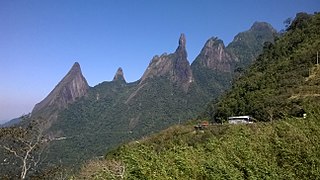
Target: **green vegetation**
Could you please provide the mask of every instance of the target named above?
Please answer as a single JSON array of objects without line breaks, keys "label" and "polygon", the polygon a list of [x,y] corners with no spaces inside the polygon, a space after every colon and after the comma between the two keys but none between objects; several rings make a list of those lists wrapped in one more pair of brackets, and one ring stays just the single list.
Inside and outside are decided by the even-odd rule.
[{"label": "green vegetation", "polygon": [[[127,84],[123,81],[104,82],[90,89],[85,97],[80,98],[75,102],[62,111],[57,108],[48,107],[43,109],[42,115],[46,117],[56,117],[47,133],[56,138],[51,144],[47,152],[47,158],[43,166],[46,167],[66,166],[68,168],[77,169],[81,164],[89,159],[103,156],[107,150],[109,151],[121,144],[152,134],[176,124],[183,123],[189,119],[195,118],[203,109],[205,105],[211,98],[219,96],[223,92],[230,86],[232,72],[215,72],[209,69],[199,67],[193,65],[193,70],[195,81],[185,87],[185,80],[178,82],[174,78],[189,77],[185,71],[185,66],[188,66],[187,61],[181,61],[180,56],[184,58],[185,54],[184,49],[181,49],[175,53],[170,54],[164,59],[162,63],[174,63],[174,73],[169,72],[161,76],[152,76],[145,80]],[[255,43],[249,45],[254,47]],[[246,42],[244,37],[243,41]]]},{"label": "green vegetation", "polygon": [[193,74],[196,81],[199,87],[207,94],[208,98],[217,97],[218,97],[224,92],[228,89],[230,88],[231,84],[232,77],[232,73],[230,72],[223,72],[215,71],[211,69],[203,67],[197,63],[193,63],[192,66]]},{"label": "green vegetation", "polygon": [[254,64],[245,72],[243,76],[234,83],[232,88],[229,93],[222,97],[218,103],[212,103],[208,108],[206,112],[206,116],[217,122],[225,121],[228,116],[241,115],[250,115],[261,121],[272,121],[286,116],[301,117],[304,112],[305,105],[310,103],[310,101],[319,101],[319,79],[313,79],[314,74],[318,72],[319,68],[315,67],[316,61],[316,55],[320,48],[320,14],[308,15],[304,13],[300,13],[292,23],[285,34],[280,38],[276,40],[275,44],[266,43],[263,53],[259,56]]},{"label": "green vegetation", "polygon": [[[266,43],[263,52],[254,63],[235,83],[230,91],[216,103],[210,104],[206,110],[204,118],[211,118],[218,122],[223,122],[229,116],[250,114],[261,121],[253,124],[232,125],[226,124],[212,125],[203,131],[195,131],[192,125],[177,125],[159,133],[146,138],[123,145],[107,154],[104,160],[94,161],[84,166],[76,178],[107,179],[238,179],[318,179],[320,175],[320,117],[319,94],[320,67],[316,63],[316,54],[320,47],[320,14],[310,15],[301,12],[288,28],[286,33],[272,44]],[[302,114],[307,114],[307,118],[301,118]]]},{"label": "green vegetation", "polygon": [[[1,165],[0,174],[0,178],[10,179],[13,178],[25,179],[31,174],[37,173],[37,171],[43,159],[43,151],[48,147],[49,139],[45,137],[43,133],[47,122],[42,119],[30,119],[27,121],[32,122],[26,127],[14,127],[0,128],[0,161]],[[23,116],[22,121],[27,120]]]},{"label": "green vegetation", "polygon": [[[320,67],[315,65],[315,55],[320,45],[320,14],[310,15],[302,13],[289,26],[286,33],[272,44],[262,37],[263,31],[252,35],[245,33],[239,34],[228,48],[231,54],[242,59],[235,66],[241,75],[227,94],[218,101],[210,104],[203,115],[203,119],[211,119],[217,122],[223,122],[230,115],[250,115],[261,121],[272,121],[245,125],[213,125],[203,131],[194,131],[193,125],[178,125],[196,116],[210,97],[216,97],[228,88],[233,73],[213,72],[195,65],[193,67],[196,82],[190,85],[188,92],[184,91],[167,76],[149,78],[140,85],[139,81],[127,84],[123,81],[104,82],[90,89],[87,95],[79,99],[61,112],[52,109],[57,118],[46,132],[51,139],[50,147],[45,153],[47,159],[43,164],[44,170],[36,177],[52,177],[61,174],[65,177],[70,173],[69,169],[77,169],[84,162],[97,156],[101,159],[108,152],[104,160],[92,160],[85,165],[74,179],[241,179],[315,179],[320,177],[320,142],[319,99]],[[241,68],[248,66],[256,55],[264,42],[263,53],[245,73]],[[264,29],[261,25],[256,24],[250,31]],[[138,141],[137,139],[156,133],[169,127],[169,129]],[[307,119],[298,118],[307,112]],[[269,34],[272,39],[274,34]]]},{"label": "green vegetation", "polygon": [[264,22],[255,22],[249,31],[246,31],[238,34],[231,43],[227,46],[227,50],[232,54],[237,57],[237,61],[234,65],[236,69],[245,69],[262,53],[264,44],[268,42],[273,43],[274,42],[274,38],[278,36],[278,34],[274,28],[269,24]]},{"label": "green vegetation", "polygon": [[192,126],[174,126],[160,133],[147,138],[124,145],[106,155],[106,159],[92,162],[87,164],[82,170],[78,178],[105,179],[115,179],[119,178],[119,171],[113,170],[119,168],[126,170],[122,173],[125,179],[317,179],[320,175],[320,116],[319,105],[309,110],[307,119],[297,118],[289,118],[271,123],[258,123],[246,125],[213,125],[202,132],[201,131],[195,132]]},{"label": "green vegetation", "polygon": [[63,165],[71,167],[72,166],[78,167],[83,162],[91,158],[96,157],[103,156],[106,152],[123,143],[131,141],[164,129],[172,125],[182,123],[191,118],[196,116],[201,111],[203,106],[207,101],[196,86],[191,86],[187,93],[183,92],[179,87],[174,85],[165,77],[149,79],[143,87],[137,90],[136,82],[132,84],[127,84],[119,82],[105,82],[89,90],[89,95],[76,102],[60,113],[57,122],[53,124],[49,131],[53,133],[55,137],[65,137],[65,139],[52,142],[48,152],[47,164],[50,166],[59,162]]}]

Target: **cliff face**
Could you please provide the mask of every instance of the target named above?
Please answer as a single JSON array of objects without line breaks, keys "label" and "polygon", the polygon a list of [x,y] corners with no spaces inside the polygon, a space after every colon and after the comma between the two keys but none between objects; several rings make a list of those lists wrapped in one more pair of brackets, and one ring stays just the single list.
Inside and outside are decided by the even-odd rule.
[{"label": "cliff face", "polygon": [[185,35],[181,34],[179,41],[179,45],[175,52],[168,55],[164,54],[159,57],[160,56],[155,56],[151,61],[147,69],[143,75],[140,83],[141,85],[145,83],[148,79],[155,77],[165,77],[169,78],[172,82],[180,86],[187,92],[188,88],[193,81],[193,77],[190,65],[188,59],[187,61],[186,42]]},{"label": "cliff face", "polygon": [[231,86],[232,79],[237,76],[241,75],[241,69],[244,69],[252,63],[262,51],[265,42],[273,42],[276,34],[276,30],[274,30],[270,24],[263,22],[255,22],[249,30],[242,32],[235,36],[234,39],[226,48],[222,40],[215,37],[209,39],[206,43],[197,57],[191,65],[195,81],[205,92],[213,97],[217,97]]},{"label": "cliff face", "polygon": [[[32,115],[35,115],[39,113],[43,113],[43,111],[54,110],[58,110],[66,108],[68,104],[73,103],[78,98],[84,96],[88,92],[89,86],[86,80],[82,74],[81,69],[79,63],[76,62],[67,74],[58,84],[49,94],[46,98],[41,101],[40,103],[36,104],[32,112]],[[49,114],[51,113],[47,113],[45,114]]]},{"label": "cliff face", "polygon": [[209,69],[224,72],[231,72],[231,66],[232,60],[231,55],[227,52],[225,47],[223,41],[217,38],[213,37],[207,41],[205,45],[202,49],[200,53],[197,57],[195,61],[195,63],[197,63],[201,66]]},{"label": "cliff face", "polygon": [[224,45],[223,41],[215,37],[212,37],[207,41],[199,54],[191,65],[195,81],[201,88],[209,97],[216,97],[223,93],[226,89],[230,87],[231,83],[232,76],[233,66],[235,59],[226,49]]}]

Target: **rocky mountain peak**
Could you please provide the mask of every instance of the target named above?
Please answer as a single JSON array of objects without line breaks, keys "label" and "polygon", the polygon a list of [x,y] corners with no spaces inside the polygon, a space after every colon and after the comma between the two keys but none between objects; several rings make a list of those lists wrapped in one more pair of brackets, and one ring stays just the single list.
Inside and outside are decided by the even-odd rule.
[{"label": "rocky mountain peak", "polygon": [[221,40],[217,37],[212,37],[208,39],[204,46],[205,48],[209,48],[209,49],[214,47],[217,46],[224,46],[224,44],[222,40]]},{"label": "rocky mountain peak", "polygon": [[230,64],[232,60],[231,55],[227,52],[225,47],[223,41],[217,38],[218,37],[213,37],[208,40],[207,41],[199,54],[194,62],[195,64],[199,64],[200,66],[214,70],[217,70],[223,72],[230,72],[231,70],[231,66]]},{"label": "rocky mountain peak", "polygon": [[173,82],[180,85],[185,90],[187,90],[191,82],[193,82],[193,78],[191,69],[188,59],[187,61],[186,40],[184,33],[183,35],[182,33],[179,39],[179,45],[175,52],[170,54],[164,54],[160,56],[154,56],[149,65],[147,69],[143,75],[140,84],[141,84],[145,83],[147,79],[153,78],[156,77],[167,77]]},{"label": "rocky mountain peak", "polygon": [[179,44],[178,49],[185,49],[186,45],[186,38],[184,33],[181,33],[179,40]]},{"label": "rocky mountain peak", "polygon": [[120,67],[119,67],[113,79],[113,81],[119,81],[126,82],[124,76],[123,69]]},{"label": "rocky mountain peak", "polygon": [[278,32],[268,23],[264,22],[260,22],[256,21],[257,22],[253,22],[255,23],[251,26],[250,31],[270,31],[274,33]]},{"label": "rocky mountain peak", "polygon": [[81,71],[81,68],[79,63],[77,62],[75,62],[72,67],[71,70],[72,71]]},{"label": "rocky mountain peak", "polygon": [[183,58],[187,58],[186,43],[186,38],[183,32],[180,36],[179,41],[179,45],[175,52],[177,54]]},{"label": "rocky mountain peak", "polygon": [[82,75],[80,64],[77,62],[76,61],[68,72],[66,76],[65,77],[65,78],[68,77],[68,79],[73,78],[79,75],[80,74]]},{"label": "rocky mountain peak", "polygon": [[47,113],[45,115],[41,114],[43,116],[50,116],[55,113],[49,113],[48,110],[57,110],[66,108],[69,103],[73,103],[77,98],[84,96],[87,92],[89,88],[89,86],[81,71],[80,65],[77,61],[74,64],[67,74],[49,94],[46,98],[43,99],[40,103],[36,104],[32,112],[32,115],[34,115],[45,112]]},{"label": "rocky mountain peak", "polygon": [[242,32],[239,33],[235,36],[233,41],[227,46],[228,52],[230,52],[233,56],[237,57],[237,61],[236,66],[244,68],[245,67],[249,66],[256,58],[262,52],[265,42],[269,42],[273,43],[274,39],[277,35],[277,31],[268,23],[264,22],[255,22],[251,27],[249,30]]}]

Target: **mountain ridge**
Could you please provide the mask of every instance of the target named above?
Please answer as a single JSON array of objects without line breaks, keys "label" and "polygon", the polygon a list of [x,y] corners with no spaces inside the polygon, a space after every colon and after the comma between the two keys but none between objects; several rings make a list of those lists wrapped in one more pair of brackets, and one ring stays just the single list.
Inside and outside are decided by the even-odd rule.
[{"label": "mountain ridge", "polygon": [[[112,81],[105,81],[93,87],[88,88],[83,95],[68,103],[59,110],[59,106],[45,108],[43,114],[35,113],[49,118],[53,117],[57,120],[52,121],[48,131],[52,137],[67,137],[64,141],[53,143],[47,153],[48,160],[48,164],[59,162],[66,165],[80,165],[80,163],[95,156],[103,155],[103,153],[124,142],[154,133],[168,127],[197,117],[209,100],[219,97],[224,91],[230,87],[233,71],[234,56],[227,49],[222,42],[218,41],[217,46],[214,45],[216,40],[211,38],[209,39],[200,53],[199,57],[205,57],[204,62],[204,66],[195,66],[196,62],[201,60],[196,60],[190,65],[187,55],[186,46],[186,38],[184,34],[180,34],[178,46],[174,52],[169,54],[164,53],[160,56],[154,56],[142,77],[137,81],[130,83],[126,83],[122,69],[118,69]],[[87,85],[85,79],[81,73],[77,73],[79,77],[83,77],[82,84]],[[62,80],[52,92],[57,92],[58,87],[66,81]],[[217,61],[222,66],[211,65]],[[48,96],[46,102],[55,98]],[[75,67],[79,67],[81,71],[79,64],[75,62]]]}]

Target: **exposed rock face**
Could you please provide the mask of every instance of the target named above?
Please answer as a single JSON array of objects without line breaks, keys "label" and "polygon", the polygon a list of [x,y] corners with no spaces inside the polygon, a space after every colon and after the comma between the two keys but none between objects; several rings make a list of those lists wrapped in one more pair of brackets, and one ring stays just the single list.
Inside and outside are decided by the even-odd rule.
[{"label": "exposed rock face", "polygon": [[226,51],[223,41],[215,37],[212,37],[207,41],[205,45],[202,49],[200,53],[197,57],[195,61],[196,64],[197,62],[200,66],[208,68],[212,70],[216,70],[222,72],[231,72],[231,68],[232,58],[230,54]]},{"label": "exposed rock face", "polygon": [[226,90],[231,87],[231,83],[233,78],[242,74],[241,70],[249,66],[262,51],[265,42],[273,42],[276,32],[269,23],[262,22],[255,22],[249,30],[239,33],[229,45],[225,47],[222,40],[214,37],[208,40],[198,56],[193,62],[191,66],[192,68],[194,78],[197,84],[208,94],[217,97]]},{"label": "exposed rock face", "polygon": [[179,41],[179,45],[175,52],[175,53],[179,55],[179,57],[180,57],[185,60],[187,60],[187,56],[186,45],[186,39],[184,34],[182,33],[180,36]]},{"label": "exposed rock face", "polygon": [[119,67],[113,79],[113,81],[126,82],[125,80],[123,71],[121,67]]},{"label": "exposed rock face", "polygon": [[[52,111],[61,109],[66,108],[68,104],[73,102],[79,97],[80,97],[84,96],[87,92],[89,88],[89,86],[86,80],[82,74],[80,66],[78,62],[76,62],[67,74],[58,84],[49,94],[46,98],[41,101],[40,103],[36,104],[32,112],[32,116],[38,113],[42,113],[44,111],[48,112],[48,111],[52,110]],[[50,115],[50,113],[46,113],[46,115]]]},{"label": "exposed rock face", "polygon": [[230,87],[231,83],[232,75],[234,58],[226,49],[224,45],[223,41],[215,37],[212,37],[207,41],[199,54],[191,65],[196,83],[200,86],[202,90],[206,92],[210,97],[216,97],[223,93],[226,89]]},{"label": "exposed rock face", "polygon": [[193,77],[190,65],[188,59],[187,61],[186,42],[185,35],[181,34],[179,41],[179,45],[175,52],[168,55],[164,54],[159,57],[160,56],[154,56],[149,65],[147,69],[143,75],[140,84],[141,84],[145,83],[149,78],[158,77],[167,77],[173,82],[179,85],[185,90],[187,91],[187,90],[189,86],[193,81]]}]

